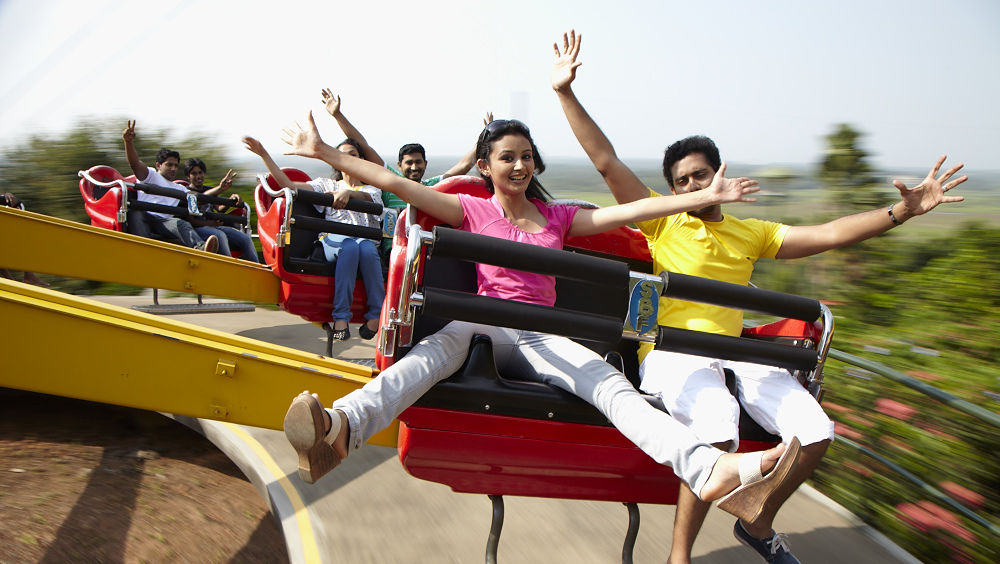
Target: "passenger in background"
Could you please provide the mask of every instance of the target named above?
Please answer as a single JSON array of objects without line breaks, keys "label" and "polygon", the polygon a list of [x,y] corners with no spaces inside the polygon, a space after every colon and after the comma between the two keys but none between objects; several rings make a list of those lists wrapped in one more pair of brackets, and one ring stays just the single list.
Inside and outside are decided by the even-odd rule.
[{"label": "passenger in background", "polygon": [[[218,240],[218,253],[227,256],[234,250],[240,253],[240,258],[253,262],[260,262],[250,235],[236,228],[226,225],[221,221],[202,218],[190,218],[190,222],[194,227],[196,232],[203,237],[214,235]],[[184,165],[184,173],[188,180],[190,190],[212,196],[216,196],[229,189],[236,174],[230,169],[216,187],[205,186],[204,182],[207,171],[207,167],[201,159],[195,158],[189,158]],[[230,207],[243,208],[243,202],[239,194],[232,194]],[[221,205],[213,207],[209,203],[200,207],[203,213],[214,209],[223,213],[227,206]]]},{"label": "passenger in background", "polygon": [[[385,162],[369,144],[364,136],[342,113],[340,97],[334,95],[330,89],[323,89],[321,93],[326,110],[337,122],[345,136],[358,142],[365,159],[389,170],[396,174],[427,186],[432,186],[448,177],[467,174],[476,162],[475,146],[454,165],[444,173],[423,179],[428,164],[424,147],[417,143],[407,143],[398,150],[398,160],[395,167]],[[398,211],[406,207],[406,203],[391,192],[382,191],[382,201],[384,206]],[[381,246],[383,266],[387,266],[392,243],[391,239],[386,239]],[[492,113],[487,113],[484,126],[493,121]]]},{"label": "passenger in background", "polygon": [[[372,339],[378,331],[380,314],[385,295],[385,285],[377,246],[374,240],[322,232],[319,237],[327,260],[335,263],[334,286],[334,301],[332,315],[332,338],[343,341],[350,338],[349,322],[352,316],[350,307],[359,270],[365,287],[368,309],[364,316],[365,322],[358,328],[359,335],[366,340]],[[242,138],[246,148],[261,157],[268,171],[280,186],[329,193],[334,196],[334,207],[317,206],[327,220],[361,226],[381,228],[379,216],[343,209],[349,199],[356,198],[381,203],[381,191],[347,174],[341,174],[341,179],[321,178],[306,182],[292,182],[274,161],[260,142],[250,136]],[[355,158],[362,158],[363,153],[359,143],[351,139],[345,139],[336,149]]]},{"label": "passenger in background", "polygon": [[[129,233],[148,238],[169,238],[176,239],[184,246],[215,253],[218,247],[218,239],[214,234],[203,239],[186,220],[158,212],[136,210],[130,208],[127,213],[126,229]],[[148,167],[139,157],[134,144],[136,136],[135,121],[129,121],[122,134],[127,158],[133,173],[138,181],[173,189],[183,190],[185,188],[173,182],[179,167],[180,156],[177,151],[161,148],[155,158],[156,168]],[[137,189],[137,200],[146,202],[176,207],[180,202],[174,198],[152,194]]]}]

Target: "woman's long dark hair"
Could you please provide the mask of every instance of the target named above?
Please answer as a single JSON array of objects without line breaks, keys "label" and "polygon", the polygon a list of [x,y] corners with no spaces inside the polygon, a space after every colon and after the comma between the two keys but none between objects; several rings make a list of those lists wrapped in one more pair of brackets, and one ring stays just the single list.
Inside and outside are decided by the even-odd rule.
[{"label": "woman's long dark hair", "polygon": [[[533,174],[525,194],[528,198],[536,198],[546,202],[553,199],[550,193],[542,186],[537,177],[546,169],[537,147],[532,139],[529,129],[524,123],[517,120],[495,120],[485,127],[478,138],[476,149],[476,158],[488,160],[492,149],[492,145],[494,141],[508,134],[516,134],[524,136],[529,142],[532,152],[535,165]],[[487,187],[492,194],[495,189],[491,178],[483,177]]]}]

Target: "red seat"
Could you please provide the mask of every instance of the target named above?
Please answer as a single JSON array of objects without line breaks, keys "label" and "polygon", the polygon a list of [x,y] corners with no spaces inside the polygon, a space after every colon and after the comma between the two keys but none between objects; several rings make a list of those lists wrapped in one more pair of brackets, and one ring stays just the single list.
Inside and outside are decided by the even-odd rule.
[{"label": "red seat", "polygon": [[[265,262],[281,280],[279,304],[283,309],[312,322],[329,322],[331,318],[334,291],[333,264],[313,255],[318,233],[290,226],[286,232],[282,232],[289,211],[286,198],[273,196],[259,183],[255,189],[254,195],[258,221],[258,233]],[[352,323],[363,323],[367,309],[364,285],[358,282],[355,287],[352,303]],[[293,201],[291,213],[323,218],[311,203],[297,207]],[[291,181],[302,182],[312,180],[307,173],[293,168],[282,168]],[[268,174],[266,181],[271,190],[277,190],[281,188],[272,176]]]}]

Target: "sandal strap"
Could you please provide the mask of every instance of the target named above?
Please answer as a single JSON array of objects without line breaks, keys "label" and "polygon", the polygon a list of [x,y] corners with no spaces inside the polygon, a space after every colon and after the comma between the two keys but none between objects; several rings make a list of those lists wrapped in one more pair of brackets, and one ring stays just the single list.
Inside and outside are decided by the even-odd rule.
[{"label": "sandal strap", "polygon": [[738,463],[738,468],[741,484],[744,485],[762,480],[763,476],[760,470],[761,464],[763,457],[764,451],[756,451],[758,452],[747,453],[742,455]]}]

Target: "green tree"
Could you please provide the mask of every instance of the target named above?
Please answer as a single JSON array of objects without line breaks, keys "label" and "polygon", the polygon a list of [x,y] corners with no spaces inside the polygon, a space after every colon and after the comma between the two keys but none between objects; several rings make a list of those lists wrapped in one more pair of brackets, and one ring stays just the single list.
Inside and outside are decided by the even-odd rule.
[{"label": "green tree", "polygon": [[871,166],[868,161],[868,153],[860,147],[861,133],[848,124],[839,124],[831,134],[826,137],[827,147],[819,166],[819,178],[830,191],[829,197],[835,211],[835,217],[872,209],[888,203],[890,198],[886,192],[879,189]]}]

